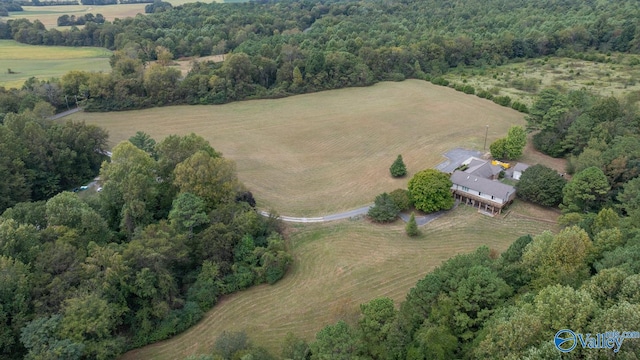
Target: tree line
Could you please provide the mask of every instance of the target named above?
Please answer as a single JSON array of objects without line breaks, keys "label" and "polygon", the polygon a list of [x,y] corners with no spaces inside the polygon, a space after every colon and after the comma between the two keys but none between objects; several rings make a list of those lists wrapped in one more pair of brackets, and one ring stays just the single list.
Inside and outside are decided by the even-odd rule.
[{"label": "tree line", "polygon": [[1,1],[0,2],[0,17],[3,16],[9,16],[9,12],[16,12],[23,11],[23,10],[22,6],[18,3],[13,1],[14,0],[3,0]]},{"label": "tree line", "polygon": [[[640,37],[637,30],[638,7],[630,0],[610,4],[593,1],[469,1],[454,4],[433,0],[417,3],[389,2],[315,1],[254,2],[243,4],[186,4],[172,8],[158,7],[162,11],[143,17],[120,19],[102,24],[88,24],[82,29],[48,30],[40,23],[19,19],[0,23],[0,37],[30,44],[105,47],[117,51],[112,62],[114,72],[109,75],[87,75],[103,85],[85,93],[91,99],[89,109],[98,110],[126,109],[179,103],[194,104],[220,103],[249,98],[279,97],[297,93],[371,84],[383,80],[436,77],[454,67],[499,65],[513,59],[552,55],[559,51],[574,53],[619,51],[636,53],[640,50]],[[149,61],[156,60],[159,46],[176,57],[234,53],[228,57],[229,65],[210,63],[195,67],[185,78],[167,71],[147,75]],[[157,85],[168,89],[157,89],[151,84],[143,85],[144,78],[164,78]]]},{"label": "tree line", "polygon": [[105,22],[105,18],[102,14],[98,14],[94,15],[90,13],[84,15],[76,17],[75,15],[64,15],[60,16],[57,20],[57,26],[65,26],[84,25],[88,22],[103,23]]},{"label": "tree line", "polygon": [[[114,359],[124,351],[167,338],[192,326],[216,303],[219,297],[259,283],[274,283],[283,276],[291,260],[277,218],[260,216],[254,209],[255,200],[237,179],[234,163],[216,151],[198,135],[170,136],[157,143],[146,134],[139,132],[129,140],[114,147],[111,160],[102,162],[100,173],[102,191],[93,196],[81,198],[76,193],[65,191],[43,200],[10,204],[0,217],[0,357],[8,358]],[[87,128],[84,124],[49,125],[51,130],[37,121],[21,122],[10,115],[0,129],[3,138],[2,145],[20,149],[20,145],[3,141],[17,128],[26,136],[15,140],[33,140],[38,146],[47,147],[48,143],[38,141],[50,130],[52,138],[72,138],[82,143]],[[68,166],[73,164],[73,151],[59,153]],[[78,156],[95,156],[97,149],[78,149]],[[20,158],[3,156],[2,160],[19,162]],[[13,174],[2,171],[2,180]]]}]

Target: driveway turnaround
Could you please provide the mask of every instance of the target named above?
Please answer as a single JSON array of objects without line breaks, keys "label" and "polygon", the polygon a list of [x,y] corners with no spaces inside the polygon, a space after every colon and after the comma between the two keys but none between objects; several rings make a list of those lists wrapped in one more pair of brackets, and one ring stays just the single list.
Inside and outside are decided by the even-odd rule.
[{"label": "driveway turnaround", "polygon": [[466,160],[471,157],[476,157],[480,158],[482,155],[482,153],[478,151],[468,150],[459,148],[455,148],[442,155],[448,159],[436,166],[437,170],[447,173],[452,173],[456,169]]}]

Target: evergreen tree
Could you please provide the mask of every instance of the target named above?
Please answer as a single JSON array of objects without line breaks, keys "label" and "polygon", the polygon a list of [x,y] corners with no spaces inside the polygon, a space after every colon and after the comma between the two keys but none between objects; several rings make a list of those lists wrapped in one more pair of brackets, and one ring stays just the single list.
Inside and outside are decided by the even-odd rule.
[{"label": "evergreen tree", "polygon": [[398,155],[398,156],[390,168],[390,172],[393,177],[401,177],[406,175],[407,174],[406,167],[404,163],[401,155]]},{"label": "evergreen tree", "polygon": [[369,209],[368,215],[373,221],[378,222],[391,222],[395,220],[397,216],[400,211],[398,207],[394,202],[392,198],[386,192],[377,196],[374,203],[374,206]]},{"label": "evergreen tree", "polygon": [[413,237],[418,235],[419,234],[419,230],[416,222],[414,213],[412,211],[410,218],[405,227],[405,228],[407,235]]}]

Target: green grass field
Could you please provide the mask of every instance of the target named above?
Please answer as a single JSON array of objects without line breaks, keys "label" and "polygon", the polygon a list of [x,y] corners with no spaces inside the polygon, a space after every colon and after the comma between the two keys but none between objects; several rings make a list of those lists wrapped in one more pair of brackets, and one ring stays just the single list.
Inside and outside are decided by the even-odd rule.
[{"label": "green grass field", "polygon": [[549,87],[555,87],[571,90],[586,89],[591,92],[605,96],[615,96],[620,97],[634,91],[640,91],[640,67],[636,64],[640,59],[639,55],[621,54],[615,54],[611,56],[615,63],[606,63],[559,57],[552,57],[528,60],[491,68],[481,69],[466,69],[454,71],[444,76],[449,80],[458,83],[466,82],[478,89],[492,90],[495,94],[508,95],[515,100],[528,104],[532,103],[533,95],[539,90]]},{"label": "green grass field", "polygon": [[504,219],[490,217],[480,214],[473,207],[461,206],[421,228],[423,234],[418,238],[408,238],[404,232],[404,223],[398,222],[391,225],[377,225],[364,220],[300,226],[293,229],[291,237],[291,249],[295,259],[293,266],[284,278],[274,285],[263,285],[226,297],[207,314],[204,319],[186,332],[169,340],[129,352],[122,359],[182,359],[191,354],[210,353],[217,336],[223,331],[246,331],[252,341],[276,354],[280,354],[280,345],[288,331],[311,341],[321,328],[342,319],[353,323],[357,318],[360,304],[382,296],[390,297],[398,304],[403,301],[410,288],[436,266],[456,254],[470,252],[483,244],[498,251],[504,251],[517,237],[527,234],[536,234],[548,229],[556,232],[556,226],[551,223],[557,217],[557,213],[516,202],[511,211]]},{"label": "green grass field", "polygon": [[[511,125],[524,123],[523,115],[511,109],[498,106],[492,102],[422,81],[410,80],[397,83],[392,82],[380,83],[370,87],[342,89],[273,100],[244,101],[218,106],[175,106],[136,111],[105,113],[78,113],[65,118],[101,126],[109,131],[112,146],[142,130],[159,140],[170,134],[185,134],[193,132],[206,138],[212,146],[237,163],[239,177],[254,194],[261,208],[274,209],[283,216],[316,216],[356,208],[371,202],[377,194],[406,186],[408,180],[415,172],[432,167],[445,160],[441,154],[455,147],[483,150],[486,124],[490,125],[487,145],[499,137],[503,137]],[[409,173],[405,179],[393,179],[389,173],[389,167],[398,154],[402,154]]]},{"label": "green grass field", "polygon": [[[34,76],[40,79],[48,79],[52,77],[60,77],[71,70],[96,71],[110,71],[109,60],[111,52],[105,48],[88,47],[74,48],[76,47],[38,46],[21,44],[11,40],[0,40],[0,86],[20,88],[27,79]],[[9,74],[8,69],[15,73]]]},{"label": "green grass field", "polygon": [[[94,5],[70,5],[48,6],[23,6],[24,11],[20,12],[11,12],[9,19],[25,18],[31,21],[39,20],[44,24],[46,28],[54,28],[63,29],[67,27],[57,27],[57,19],[63,15],[73,15],[77,17],[90,13],[95,15],[99,13],[103,15],[107,21],[112,21],[116,18],[134,17],[138,14],[145,14],[144,9],[147,4],[143,3],[139,4]],[[197,1],[194,0],[165,0],[175,6]],[[197,0],[200,2],[208,3],[215,2],[217,0]]]}]

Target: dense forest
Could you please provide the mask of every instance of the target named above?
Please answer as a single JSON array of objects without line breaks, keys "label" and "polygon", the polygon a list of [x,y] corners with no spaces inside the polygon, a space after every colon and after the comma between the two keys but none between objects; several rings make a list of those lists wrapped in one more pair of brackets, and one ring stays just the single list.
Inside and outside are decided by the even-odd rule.
[{"label": "dense forest", "polygon": [[[9,116],[0,127],[2,153],[3,209],[9,205],[0,217],[0,357],[15,359],[113,359],[126,350],[164,339],[193,325],[215,304],[220,296],[260,283],[274,283],[283,276],[290,261],[277,219],[261,216],[254,210],[255,200],[237,179],[234,164],[217,152],[203,139],[193,134],[184,137],[170,136],[157,143],[142,132],[115,147],[110,162],[102,162],[100,173],[102,190],[99,196],[80,197],[74,192],[53,192],[87,174],[71,172],[77,167],[85,171],[97,170],[93,159],[103,160],[104,131],[94,127],[71,123],[55,125],[27,112],[17,116]],[[5,167],[18,167],[21,172]]]},{"label": "dense forest", "polygon": [[[57,99],[53,106],[62,107],[64,95],[85,100],[87,110],[118,110],[179,103],[194,104],[221,103],[249,98],[284,96],[297,93],[371,84],[377,81],[435,77],[457,66],[483,67],[502,64],[509,60],[560,54],[568,56],[578,53],[615,51],[636,53],[640,51],[640,29],[637,25],[640,9],[633,0],[611,2],[591,1],[533,1],[517,0],[463,1],[430,0],[417,2],[357,1],[269,1],[238,4],[212,4],[192,3],[170,8],[157,1],[159,12],[100,24],[88,22],[83,29],[73,28],[69,30],[45,29],[42,23],[18,19],[0,23],[0,38],[13,39],[27,44],[105,47],[116,51],[111,62],[112,74],[83,74],[71,78],[50,81]],[[148,63],[162,56],[169,58],[229,54],[223,64],[208,63],[195,66],[185,78],[174,68]]]},{"label": "dense forest", "polygon": [[34,104],[34,110],[28,110],[19,114],[9,113],[0,124],[0,203],[0,213],[19,202],[46,200],[63,190],[70,190],[78,185],[95,177],[99,170],[102,162],[106,159],[107,132],[100,128],[79,123],[55,123],[45,119],[54,111],[51,105],[42,101]]}]

